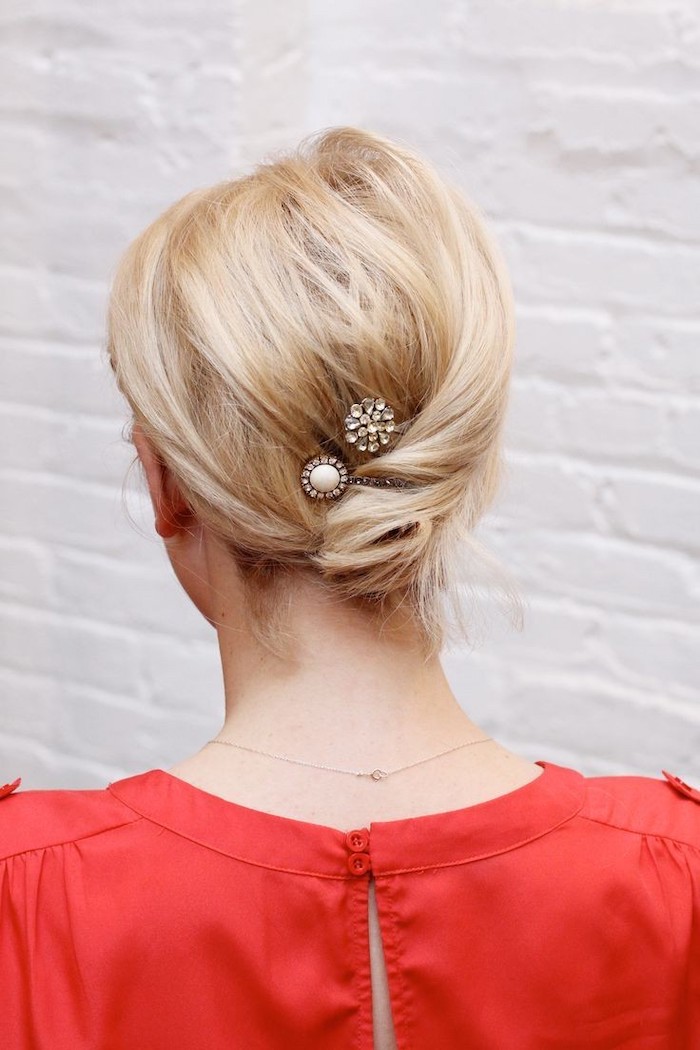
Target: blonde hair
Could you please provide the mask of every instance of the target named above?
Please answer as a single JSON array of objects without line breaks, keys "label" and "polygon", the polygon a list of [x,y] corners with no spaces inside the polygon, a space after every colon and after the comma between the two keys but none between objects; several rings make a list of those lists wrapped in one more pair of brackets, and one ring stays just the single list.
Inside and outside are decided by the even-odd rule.
[{"label": "blonde hair", "polygon": [[[127,248],[114,278],[108,313],[108,351],[119,388],[195,514],[227,546],[251,590],[253,629],[275,650],[284,631],[284,585],[308,570],[334,594],[376,612],[385,620],[400,607],[414,616],[428,654],[440,649],[446,636],[444,597],[455,590],[460,548],[496,494],[501,476],[501,435],[507,400],[514,334],[512,294],[505,266],[477,208],[410,149],[378,135],[352,127],[334,127],[307,137],[295,148],[258,165],[250,174],[191,192],[167,209]],[[299,483],[302,465],[319,452],[334,452],[356,473],[373,477],[400,476],[417,485],[409,489],[350,486],[338,500],[310,500]],[[350,405],[368,395],[383,396],[409,426],[377,455],[360,452],[343,442],[344,420]]]}]

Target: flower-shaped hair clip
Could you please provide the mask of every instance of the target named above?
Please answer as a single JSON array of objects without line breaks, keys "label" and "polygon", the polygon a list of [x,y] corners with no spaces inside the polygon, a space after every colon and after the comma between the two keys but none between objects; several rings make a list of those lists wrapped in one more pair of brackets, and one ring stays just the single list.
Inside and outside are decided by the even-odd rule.
[{"label": "flower-shaped hair clip", "polygon": [[368,396],[359,403],[353,404],[345,421],[345,439],[350,444],[354,444],[358,450],[374,453],[389,442],[391,435],[396,429],[393,408],[387,405],[385,399],[381,397],[373,398]]}]

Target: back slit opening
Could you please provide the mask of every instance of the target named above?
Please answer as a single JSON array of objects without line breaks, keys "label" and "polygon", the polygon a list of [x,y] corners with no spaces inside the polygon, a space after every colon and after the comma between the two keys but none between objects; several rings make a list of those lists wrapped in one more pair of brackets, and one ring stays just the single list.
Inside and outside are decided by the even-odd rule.
[{"label": "back slit opening", "polygon": [[377,909],[374,874],[370,871],[369,876],[368,911],[370,963],[372,994],[373,1042],[374,1050],[398,1050],[392,1015],[388,979],[384,955],[383,944]]}]

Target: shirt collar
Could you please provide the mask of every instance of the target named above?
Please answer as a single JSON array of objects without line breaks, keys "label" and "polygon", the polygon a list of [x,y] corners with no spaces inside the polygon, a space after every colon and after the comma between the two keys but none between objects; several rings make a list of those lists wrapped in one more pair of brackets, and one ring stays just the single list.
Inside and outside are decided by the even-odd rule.
[{"label": "shirt collar", "polygon": [[349,838],[349,830],[365,831],[369,843],[359,851],[369,855],[375,876],[472,862],[517,848],[546,834],[574,816],[584,806],[585,778],[579,771],[538,759],[543,771],[534,780],[499,797],[456,810],[388,821],[376,821],[363,828],[343,830],[249,808],[203,790],[162,769],[153,769],[109,783],[108,790],[128,807],[154,823],[202,845],[245,862],[279,870],[339,878],[354,878],[349,867],[349,855],[358,848]]}]

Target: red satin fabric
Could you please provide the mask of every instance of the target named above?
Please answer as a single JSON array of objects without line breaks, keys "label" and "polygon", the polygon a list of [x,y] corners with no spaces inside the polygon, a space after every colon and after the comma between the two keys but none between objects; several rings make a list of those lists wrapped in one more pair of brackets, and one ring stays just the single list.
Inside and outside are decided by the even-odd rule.
[{"label": "red satin fabric", "polygon": [[700,1046],[700,800],[682,789],[683,781],[629,776],[587,778],[575,770],[540,760],[543,771],[533,782],[493,800],[460,810],[342,830],[257,811],[207,793],[158,768],[122,779],[101,790],[12,791],[0,803],[0,1046],[5,1050],[370,1050],[372,1046],[371,993],[367,920],[369,879],[375,886],[399,1050],[621,1050],[697,1050]]}]

